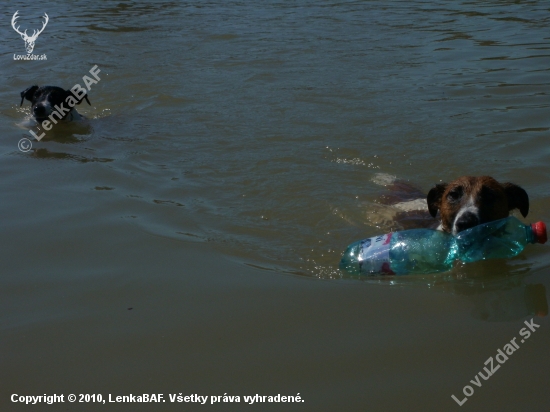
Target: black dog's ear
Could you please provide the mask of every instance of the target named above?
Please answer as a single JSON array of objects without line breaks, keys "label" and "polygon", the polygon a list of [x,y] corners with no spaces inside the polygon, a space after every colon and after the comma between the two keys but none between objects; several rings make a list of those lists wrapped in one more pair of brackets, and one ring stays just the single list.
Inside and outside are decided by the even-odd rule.
[{"label": "black dog's ear", "polygon": [[35,85],[34,85],[30,87],[21,92],[20,97],[21,95],[22,100],[21,101],[20,107],[22,106],[24,99],[26,99],[30,101],[32,101],[32,97],[36,91],[37,89],[38,91],[39,86]]},{"label": "black dog's ear", "polygon": [[69,89],[70,90],[66,90],[68,96],[72,96],[76,101],[77,99],[77,104],[79,104],[85,99],[87,103],[91,106],[91,104],[88,98],[87,94],[86,94],[80,99],[78,99],[76,95]]},{"label": "black dog's ear", "polygon": [[447,183],[440,184],[436,184],[429,192],[427,196],[427,200],[428,208],[430,215],[435,218],[439,209],[440,209],[442,196],[445,191],[447,187]]},{"label": "black dog's ear", "polygon": [[503,186],[508,200],[508,204],[509,210],[515,209],[515,208],[519,209],[523,217],[526,217],[529,211],[529,199],[527,194],[525,190],[519,186],[512,183],[504,183]]}]

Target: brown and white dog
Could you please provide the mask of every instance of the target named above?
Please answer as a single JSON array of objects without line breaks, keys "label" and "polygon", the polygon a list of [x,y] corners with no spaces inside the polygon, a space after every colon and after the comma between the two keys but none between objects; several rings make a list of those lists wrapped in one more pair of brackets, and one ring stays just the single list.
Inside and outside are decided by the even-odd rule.
[{"label": "brown and white dog", "polygon": [[411,224],[423,227],[435,227],[434,221],[439,211],[439,224],[436,229],[454,234],[483,223],[508,217],[511,210],[518,208],[523,217],[527,216],[529,209],[529,197],[524,189],[512,183],[499,183],[494,178],[487,176],[463,176],[449,183],[436,184],[429,192],[426,200],[422,200],[422,192],[409,183],[394,178],[388,175],[380,175],[375,182],[384,185],[389,190],[388,194],[382,196],[379,202],[390,207],[393,212],[392,218],[404,229],[411,228]]},{"label": "brown and white dog", "polygon": [[529,209],[529,197],[524,189],[512,183],[499,183],[494,178],[487,176],[474,177],[470,176],[463,176],[448,184],[438,184],[429,191],[427,198],[428,209],[431,216],[435,218],[439,210],[441,223],[438,229],[454,234],[480,224],[508,217],[511,210],[518,208],[523,217],[527,216]]}]

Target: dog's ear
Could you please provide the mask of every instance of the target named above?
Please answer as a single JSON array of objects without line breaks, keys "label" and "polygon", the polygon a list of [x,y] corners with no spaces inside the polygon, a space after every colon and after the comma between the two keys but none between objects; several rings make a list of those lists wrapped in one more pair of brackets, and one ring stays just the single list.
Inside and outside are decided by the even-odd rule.
[{"label": "dog's ear", "polygon": [[430,215],[435,218],[437,213],[441,206],[441,200],[444,193],[447,187],[447,183],[440,184],[436,184],[429,192],[427,196],[427,200],[428,208]]},{"label": "dog's ear", "polygon": [[79,104],[85,99],[87,103],[91,106],[91,104],[88,98],[87,94],[86,94],[80,99],[78,99],[76,95],[69,89],[70,90],[66,90],[67,96],[72,96],[76,101],[77,99],[77,104]]},{"label": "dog's ear", "polygon": [[512,183],[504,183],[503,187],[507,197],[509,210],[515,209],[519,209],[523,217],[526,217],[529,211],[529,199],[527,194],[525,190],[519,186]]},{"label": "dog's ear", "polygon": [[26,99],[30,101],[32,101],[32,97],[36,91],[37,89],[38,91],[39,86],[35,85],[34,85],[30,87],[21,92],[20,95],[22,100],[21,101],[20,107],[22,106],[24,99]]}]

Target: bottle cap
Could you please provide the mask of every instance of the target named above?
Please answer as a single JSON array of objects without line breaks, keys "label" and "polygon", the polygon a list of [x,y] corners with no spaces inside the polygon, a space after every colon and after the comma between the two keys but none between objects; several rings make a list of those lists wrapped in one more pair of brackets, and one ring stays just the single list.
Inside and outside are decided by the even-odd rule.
[{"label": "bottle cap", "polygon": [[547,232],[545,223],[541,221],[531,224],[531,227],[535,236],[535,241],[542,244],[546,243],[547,239]]}]

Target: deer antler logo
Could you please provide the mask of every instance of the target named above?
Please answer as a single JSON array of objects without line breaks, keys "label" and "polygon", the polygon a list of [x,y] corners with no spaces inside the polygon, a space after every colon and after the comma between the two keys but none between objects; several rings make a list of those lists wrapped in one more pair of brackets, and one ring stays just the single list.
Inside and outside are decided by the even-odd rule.
[{"label": "deer antler logo", "polygon": [[45,19],[42,27],[40,30],[33,30],[33,34],[30,36],[26,35],[27,29],[23,32],[19,31],[19,26],[16,27],[16,21],[18,17],[18,11],[16,11],[13,16],[11,21],[13,29],[19,34],[20,34],[25,43],[25,47],[28,54],[32,53],[35,45],[35,41],[45,28],[49,20],[49,17],[45,12],[43,17]]}]

